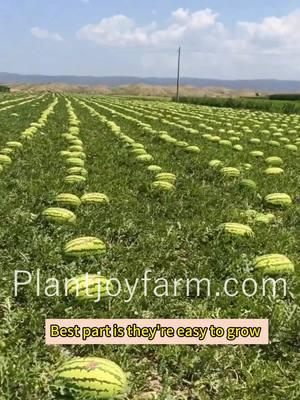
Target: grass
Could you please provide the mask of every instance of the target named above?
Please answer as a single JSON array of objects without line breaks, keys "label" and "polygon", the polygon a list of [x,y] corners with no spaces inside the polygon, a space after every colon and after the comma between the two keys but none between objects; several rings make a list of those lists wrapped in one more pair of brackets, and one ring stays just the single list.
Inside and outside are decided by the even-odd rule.
[{"label": "grass", "polygon": [[[68,146],[61,135],[69,129],[65,97],[59,95],[59,102],[42,131],[24,145],[24,150],[14,157],[13,164],[1,176],[2,195],[0,200],[1,230],[0,268],[2,283],[0,287],[0,399],[27,400],[49,400],[58,398],[52,387],[53,372],[58,364],[70,356],[96,355],[114,360],[129,374],[131,392],[128,399],[250,400],[260,398],[266,400],[280,399],[295,400],[299,398],[299,310],[296,297],[299,280],[299,153],[290,153],[284,147],[272,148],[263,140],[261,145],[249,145],[246,134],[241,140],[245,150],[240,153],[207,141],[201,135],[206,132],[193,117],[199,115],[199,107],[109,98],[82,98],[86,103],[121,127],[122,132],[141,142],[163,170],[176,173],[178,182],[174,193],[155,193],[150,188],[153,177],[144,166],[137,163],[126,147],[95,117],[74,98],[69,97],[81,124],[81,137],[87,157],[86,166],[89,173],[84,192],[97,191],[107,194],[112,201],[109,207],[81,207],[77,212],[77,224],[73,227],[54,227],[40,219],[40,213],[52,204],[55,195],[69,189],[62,183],[66,173],[59,152]],[[131,303],[125,304],[126,292],[116,299],[98,304],[82,304],[71,298],[36,296],[34,285],[23,290],[16,299],[13,295],[13,275],[15,269],[32,271],[41,270],[41,282],[53,276],[61,279],[85,272],[97,272],[133,280],[142,276],[146,268],[152,269],[154,277],[179,278],[204,276],[212,279],[216,287],[221,287],[226,276],[241,279],[254,276],[249,267],[255,256],[273,252],[285,254],[296,264],[296,275],[288,278],[289,291],[286,297],[258,296],[250,298],[240,295],[234,299],[223,296],[208,299],[204,296],[187,298],[183,296],[164,298],[135,296]],[[47,347],[44,343],[44,319],[57,318],[270,318],[270,346],[101,346]],[[217,229],[220,223],[240,219],[239,211],[251,208],[264,211],[261,198],[275,191],[284,191],[295,198],[293,206],[284,211],[276,211],[277,223],[267,226],[254,226],[255,238],[230,240],[219,235]],[[15,107],[19,114],[17,119],[11,115],[12,110],[0,114],[1,148],[9,140],[15,140],[30,123],[37,120],[42,112],[54,99],[49,94],[44,101]],[[68,240],[81,235],[95,235],[105,241],[109,248],[107,255],[100,260],[70,262],[63,257],[62,247]],[[253,193],[241,189],[237,181],[224,181],[218,172],[207,168],[208,161],[217,157],[231,167],[250,161],[254,168],[243,175],[256,181],[259,190]],[[201,147],[201,154],[190,154],[143,131],[136,123],[101,108],[100,104],[150,124],[155,131],[166,130],[175,137]],[[264,160],[249,158],[249,151],[261,149],[266,155],[278,155],[284,159],[285,175],[266,179]],[[168,122],[180,114],[180,121],[187,120],[200,133],[192,135],[177,125],[171,128],[160,117],[156,120],[148,118],[160,112]],[[228,110],[200,109],[206,116],[203,121],[216,130]],[[264,138],[254,122],[262,114],[254,112],[244,123],[250,125],[254,136]],[[278,124],[286,121],[290,125],[292,117],[277,114]],[[228,115],[242,120],[246,114],[237,110]],[[265,114],[263,121],[264,128],[273,120]],[[75,189],[70,192],[81,194],[83,190]],[[139,117],[133,107],[139,110]]]},{"label": "grass", "polygon": [[270,98],[229,98],[195,97],[181,97],[179,102],[183,103],[199,105],[205,105],[213,107],[226,107],[236,109],[245,109],[279,113],[292,114],[300,114],[300,109],[299,102],[295,99],[282,98],[282,100],[279,95],[277,99],[274,94],[274,99],[271,95]]}]

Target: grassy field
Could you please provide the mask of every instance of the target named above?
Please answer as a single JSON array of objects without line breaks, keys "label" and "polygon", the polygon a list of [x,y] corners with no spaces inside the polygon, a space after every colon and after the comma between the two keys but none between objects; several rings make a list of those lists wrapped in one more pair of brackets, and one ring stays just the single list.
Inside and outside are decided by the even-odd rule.
[{"label": "grassy field", "polygon": [[279,95],[272,95],[269,97],[237,97],[233,98],[217,97],[208,97],[210,96],[202,97],[182,96],[179,101],[182,103],[207,106],[216,107],[224,107],[238,109],[246,109],[258,111],[279,113],[292,114],[300,114],[300,108],[299,99],[297,99],[297,95],[288,97],[290,95],[285,95],[286,97]]},{"label": "grassy field", "polygon": [[[300,116],[241,110],[109,97],[89,97],[54,95],[47,94],[4,104],[0,96],[0,150],[7,147],[7,141],[20,141],[24,146],[10,155],[12,163],[4,168],[0,176],[2,196],[0,200],[1,232],[0,273],[0,400],[47,400],[60,398],[53,384],[53,374],[59,364],[72,357],[93,355],[113,360],[128,373],[130,391],[127,399],[194,400],[296,400],[300,398],[300,315],[299,311],[300,175]],[[45,346],[44,337],[44,318],[126,318],[268,318],[270,322],[270,345],[264,346]],[[133,280],[143,277],[144,269],[151,269],[153,277],[166,279],[203,277],[211,279],[213,286],[211,298],[204,293],[186,296],[183,289],[178,295],[156,297],[150,289],[146,298],[140,289],[129,303],[126,290],[116,299],[103,299],[102,303],[80,302],[73,297],[36,295],[36,271],[40,269],[42,293],[46,279],[54,276],[61,280],[81,273],[101,271],[102,275]],[[295,264],[295,273],[285,276],[288,290],[273,297],[271,290],[248,297],[241,292],[235,297],[215,294],[229,276],[241,281],[254,277],[259,284],[263,276],[253,268],[254,257],[271,253],[286,255]],[[82,205],[76,210],[77,222],[73,225],[56,226],[45,221],[40,214],[48,207],[55,205],[54,197],[63,191],[79,195],[90,192],[106,193],[110,200],[110,205]],[[88,174],[84,186],[71,186],[64,182],[67,167],[61,151],[68,149],[68,144],[63,134],[70,131],[70,109],[80,121],[80,139],[86,156],[85,165]],[[97,236],[107,244],[108,250],[104,257],[69,261],[63,254],[63,246],[70,240],[80,236]],[[156,174],[148,170],[150,163],[176,175],[174,190],[167,192],[152,189]],[[228,222],[248,224],[254,232],[253,237],[235,237],[225,234],[219,225]],[[293,200],[288,208],[269,209],[263,199],[270,193],[287,193]],[[14,296],[14,273],[15,269],[32,271],[33,283]],[[283,160],[282,173],[278,175],[266,175],[266,158],[276,155]],[[251,221],[244,213],[251,209],[263,214],[274,213],[274,220],[267,224]],[[240,174],[237,178],[225,177],[220,168],[213,168],[208,164],[215,159],[220,160],[223,166],[237,168]],[[133,151],[132,143],[139,143],[154,159],[146,163],[139,161]],[[256,184],[256,190],[242,186],[243,179],[252,179]],[[32,124],[39,122],[33,133],[24,134]],[[47,114],[41,123],[40,117],[45,110],[54,111]],[[113,121],[120,130],[111,128],[107,121]]]}]

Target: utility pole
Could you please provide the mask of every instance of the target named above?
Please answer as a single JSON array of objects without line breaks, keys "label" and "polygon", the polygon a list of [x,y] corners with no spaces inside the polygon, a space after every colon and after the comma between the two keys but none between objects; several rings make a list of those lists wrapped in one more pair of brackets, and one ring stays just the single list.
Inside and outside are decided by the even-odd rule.
[{"label": "utility pole", "polygon": [[178,60],[177,77],[177,91],[176,98],[177,102],[179,102],[180,94],[179,95],[180,87],[180,74],[181,58],[181,48],[179,45],[178,52]]}]

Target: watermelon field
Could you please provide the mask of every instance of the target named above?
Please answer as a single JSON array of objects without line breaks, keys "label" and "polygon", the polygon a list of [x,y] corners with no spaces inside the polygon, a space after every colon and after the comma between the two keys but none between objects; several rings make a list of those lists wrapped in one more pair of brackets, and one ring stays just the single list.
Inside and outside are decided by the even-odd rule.
[{"label": "watermelon field", "polygon": [[[0,400],[92,399],[177,400],[296,400],[300,398],[300,319],[299,306],[300,204],[300,115],[192,105],[133,98],[46,94],[33,95],[0,95],[0,173],[1,186],[0,209],[1,224],[0,236]],[[149,318],[264,318],[269,319],[270,343],[264,346],[117,346],[45,346],[45,318]],[[106,278],[119,279],[120,285],[112,284],[119,296],[105,296],[98,302],[64,291],[63,279],[99,273]],[[84,376],[84,359],[97,370],[97,358],[108,360],[97,376],[88,370]],[[210,280],[210,294],[206,285],[186,287],[185,282],[197,278]],[[29,283],[19,287],[16,295],[16,271],[26,271],[18,277]],[[147,293],[142,283],[145,270],[151,270]],[[126,279],[137,288],[131,295],[125,283]],[[224,281],[233,279],[224,292]]]}]

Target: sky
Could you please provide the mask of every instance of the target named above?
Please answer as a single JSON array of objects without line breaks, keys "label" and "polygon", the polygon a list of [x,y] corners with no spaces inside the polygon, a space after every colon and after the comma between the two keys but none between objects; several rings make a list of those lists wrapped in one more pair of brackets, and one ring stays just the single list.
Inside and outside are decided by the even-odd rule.
[{"label": "sky", "polygon": [[171,77],[176,76],[178,46],[182,46],[182,76],[205,78],[232,79],[300,79],[300,0],[163,0],[0,0],[0,71],[27,74],[110,76],[115,75],[150,77]]}]

